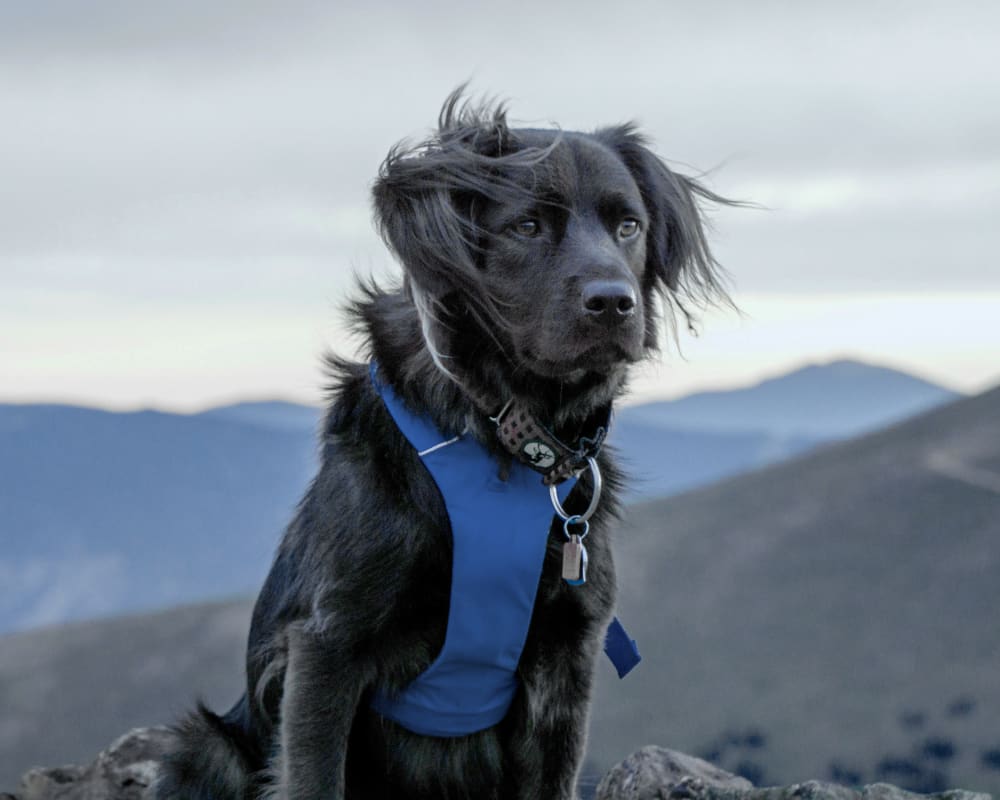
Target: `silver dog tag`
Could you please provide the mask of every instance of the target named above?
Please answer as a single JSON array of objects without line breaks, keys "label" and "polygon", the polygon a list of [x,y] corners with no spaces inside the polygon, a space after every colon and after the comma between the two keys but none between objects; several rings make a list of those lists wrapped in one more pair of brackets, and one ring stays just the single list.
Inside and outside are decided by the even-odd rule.
[{"label": "silver dog tag", "polygon": [[581,585],[586,582],[587,551],[579,535],[572,534],[563,546],[562,578],[572,585]]}]

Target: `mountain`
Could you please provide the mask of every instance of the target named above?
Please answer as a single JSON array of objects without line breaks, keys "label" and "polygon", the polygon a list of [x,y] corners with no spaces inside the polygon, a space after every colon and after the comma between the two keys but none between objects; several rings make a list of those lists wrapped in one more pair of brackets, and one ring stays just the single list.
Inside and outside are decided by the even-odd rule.
[{"label": "mountain", "polygon": [[[794,456],[826,441],[850,436],[889,424],[959,397],[956,393],[900,371],[856,361],[842,360],[824,364],[813,364],[746,388],[693,394],[676,400],[622,407],[617,413],[609,440],[619,453],[630,477],[627,487],[628,499],[646,498],[671,494]],[[220,407],[203,413],[219,418],[284,429],[315,429],[320,411],[312,407],[282,402],[259,402]]]},{"label": "mountain", "polygon": [[83,763],[91,760],[97,749],[137,723],[172,723],[201,696],[214,709],[228,708],[242,692],[245,648],[251,610],[249,599],[181,607],[155,613],[64,624],[0,637],[0,764],[0,792],[12,789],[26,768],[49,764]]},{"label": "mountain", "polygon": [[[265,575],[277,540],[315,470],[320,409],[279,401],[238,403],[190,415],[150,411],[115,413],[66,405],[0,405],[0,578],[6,589],[0,596],[0,631],[96,616],[123,613],[254,591]],[[628,473],[626,499],[669,495],[798,454],[844,430],[843,416],[829,416],[820,401],[842,408],[868,406],[868,418],[896,418],[914,405],[919,385],[923,403],[949,396],[946,391],[881,368],[840,362],[826,367],[812,367],[753,388],[619,410],[610,437]],[[816,422],[809,433],[794,433],[800,426],[781,425],[801,413],[808,401],[818,403],[809,414]],[[689,409],[703,401],[709,412],[700,420]],[[733,422],[727,430],[718,422],[728,414]]]},{"label": "mountain", "polygon": [[232,421],[211,415],[180,415],[149,411],[117,413],[67,406],[0,406],[0,578],[5,586],[0,596],[0,630],[158,607],[253,590],[264,577],[279,537],[315,467],[316,441],[311,427],[291,430]]},{"label": "mountain", "polygon": [[[825,441],[849,437],[886,425],[957,398],[957,393],[900,371],[856,361],[841,360],[823,364],[813,364],[745,388],[693,394],[674,400],[622,407],[616,414],[609,442],[616,448],[630,476],[626,491],[629,500],[671,494],[797,455]],[[282,402],[259,402],[220,407],[203,413],[216,417],[283,429],[315,429],[320,411],[312,407]]]},{"label": "mountain", "polygon": [[217,419],[285,431],[315,431],[319,421],[321,410],[313,406],[277,400],[271,401],[249,401],[212,408],[197,414],[203,418]]},{"label": "mountain", "polygon": [[[643,650],[644,662],[621,683],[607,662],[599,664],[596,699],[591,719],[590,760],[597,773],[641,745],[656,742],[698,753],[763,784],[829,777],[852,786],[881,779],[919,789],[955,785],[997,793],[1000,788],[1000,681],[1000,628],[994,623],[1000,599],[1000,395],[1000,389],[952,404],[877,433],[670,499],[635,505],[615,540],[620,583],[618,613]],[[72,624],[0,637],[0,706],[6,710],[0,733],[0,786],[8,785],[31,764],[81,762],[128,727],[171,721],[201,692],[217,710],[226,708],[241,692],[249,600],[187,607],[144,616]]]},{"label": "mountain", "polygon": [[995,622],[1000,603],[1000,387],[859,439],[823,447],[811,454],[682,495],[634,505],[618,538],[619,615],[639,644],[645,660],[626,681],[600,680],[590,740],[594,760],[605,765],[651,740],[712,757],[770,782],[857,776],[857,783],[878,780],[937,785],[946,780],[971,788],[1000,789],[1000,679],[1000,627]]},{"label": "mountain", "polygon": [[821,437],[777,434],[764,430],[707,431],[668,427],[644,420],[642,416],[631,412],[645,410],[645,406],[624,409],[617,415],[608,438],[626,472],[625,496],[627,501],[669,495],[784,459],[805,451],[826,440]]},{"label": "mountain", "polygon": [[624,407],[617,415],[608,441],[618,450],[630,478],[625,487],[629,501],[673,494],[801,454],[821,443],[865,433],[958,398],[959,394],[899,371],[855,361],[843,360],[807,366],[745,388],[693,394],[674,400]]},{"label": "mountain", "polygon": [[[825,436],[776,433],[763,428],[725,431],[690,429],[681,423],[674,427],[659,420],[649,406],[622,407],[616,414],[609,440],[629,474],[626,492],[627,499],[661,496],[699,486],[711,481],[783,459],[804,451],[829,438]],[[315,407],[278,401],[242,403],[210,409],[199,415],[205,418],[224,420],[270,429],[303,434],[317,430],[321,410]]]},{"label": "mountain", "polygon": [[675,400],[648,404],[630,409],[632,419],[668,428],[718,432],[765,431],[778,436],[820,439],[844,438],[875,429],[957,398],[956,393],[903,372],[852,360],[840,360],[824,364],[813,364],[742,389],[697,393]]}]

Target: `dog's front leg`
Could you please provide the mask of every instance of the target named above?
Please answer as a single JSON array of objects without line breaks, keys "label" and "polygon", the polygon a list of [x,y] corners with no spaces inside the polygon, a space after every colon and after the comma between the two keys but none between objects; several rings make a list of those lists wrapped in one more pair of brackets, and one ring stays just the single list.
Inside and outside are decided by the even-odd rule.
[{"label": "dog's front leg", "polygon": [[279,748],[274,765],[275,783],[270,796],[276,800],[342,800],[344,794],[346,753],[351,726],[363,691],[373,673],[362,664],[350,663],[344,655],[350,650],[334,641],[300,630],[289,632],[288,657],[281,708]]},{"label": "dog's front leg", "polygon": [[524,685],[521,701],[516,708],[510,752],[513,770],[508,773],[513,780],[509,796],[525,800],[572,800],[577,797],[576,784],[585,751],[588,715],[596,656],[599,644],[583,649],[570,647],[560,648],[543,661],[536,663],[532,671],[523,675]]}]

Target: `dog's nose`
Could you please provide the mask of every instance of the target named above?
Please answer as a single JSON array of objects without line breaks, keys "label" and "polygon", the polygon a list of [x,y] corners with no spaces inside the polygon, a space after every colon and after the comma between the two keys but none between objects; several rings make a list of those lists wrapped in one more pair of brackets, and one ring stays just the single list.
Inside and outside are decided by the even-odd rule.
[{"label": "dog's nose", "polygon": [[593,280],[584,285],[582,294],[583,308],[586,315],[598,321],[610,325],[623,321],[634,313],[636,301],[636,296],[631,286],[624,281],[608,280]]}]

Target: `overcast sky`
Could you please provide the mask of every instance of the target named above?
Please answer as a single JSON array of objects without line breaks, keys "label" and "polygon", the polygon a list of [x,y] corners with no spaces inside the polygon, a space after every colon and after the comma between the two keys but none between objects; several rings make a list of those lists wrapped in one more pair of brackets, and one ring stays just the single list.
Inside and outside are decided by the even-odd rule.
[{"label": "overcast sky", "polygon": [[701,173],[716,191],[762,204],[767,210],[730,210],[714,215],[716,251],[733,276],[733,293],[746,316],[710,315],[698,340],[681,337],[684,359],[671,351],[637,383],[638,397],[671,396],[704,386],[734,385],[809,361],[849,356],[897,366],[967,391],[1000,382],[1000,6],[995,2],[691,2],[450,4],[141,0],[0,0],[0,400],[59,400],[115,407],[198,408],[239,397],[278,397],[317,402],[322,348],[350,351],[337,314],[356,272],[389,274],[395,269],[371,228],[367,193],[380,161],[394,141],[426,133],[448,91],[469,78],[473,92],[508,98],[513,120],[583,130],[635,118],[676,168]]}]

